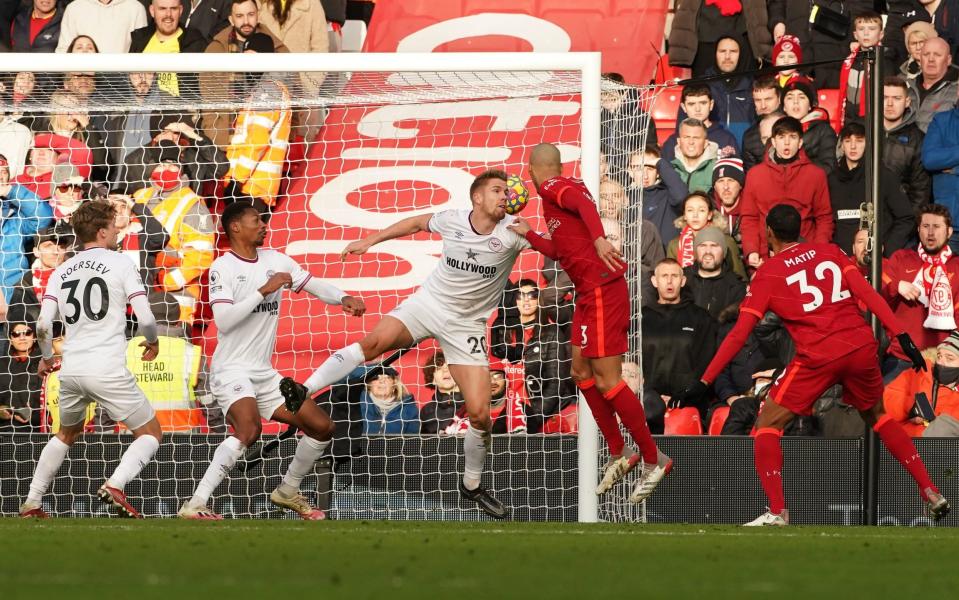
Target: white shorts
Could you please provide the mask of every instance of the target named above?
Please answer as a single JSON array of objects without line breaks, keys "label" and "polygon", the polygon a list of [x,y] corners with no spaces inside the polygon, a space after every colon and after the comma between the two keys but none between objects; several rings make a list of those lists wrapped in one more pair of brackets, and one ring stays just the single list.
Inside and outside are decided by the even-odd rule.
[{"label": "white shorts", "polygon": [[223,372],[213,373],[211,379],[211,389],[213,396],[226,416],[231,405],[239,399],[249,397],[255,398],[259,414],[263,419],[272,420],[275,410],[284,404],[284,399],[278,388],[282,377],[274,370],[258,374],[252,374],[248,372],[227,370]]},{"label": "white shorts", "polygon": [[124,369],[123,374],[108,376],[104,375],[90,376],[61,376],[59,398],[60,405],[61,425],[68,427],[82,423],[86,415],[87,407],[91,402],[95,402],[104,409],[110,418],[125,425],[132,431],[145,425],[155,417],[155,410],[139,387],[132,373]]},{"label": "white shorts", "polygon": [[441,306],[429,295],[422,292],[418,292],[394,308],[389,315],[398,319],[405,325],[416,342],[428,338],[433,338],[439,343],[448,364],[479,366],[488,366],[487,324],[485,319],[473,320],[464,320],[448,316],[447,310]]}]

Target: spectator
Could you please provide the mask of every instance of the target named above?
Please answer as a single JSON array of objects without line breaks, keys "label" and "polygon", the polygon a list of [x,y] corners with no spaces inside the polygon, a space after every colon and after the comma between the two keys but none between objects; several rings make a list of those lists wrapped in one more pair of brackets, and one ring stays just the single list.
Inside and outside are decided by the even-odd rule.
[{"label": "spectator", "polygon": [[600,115],[601,133],[601,148],[615,172],[622,172],[627,170],[630,153],[641,148],[646,144],[656,140],[656,130],[654,121],[648,113],[643,110],[637,90],[633,87],[626,85],[623,76],[618,73],[605,73],[601,96],[601,111]]},{"label": "spectator", "polygon": [[712,172],[713,168],[720,155],[718,147],[714,142],[707,140],[707,128],[703,122],[692,118],[687,118],[680,125],[679,130],[680,140],[674,151],[674,157],[670,162],[689,191],[706,190],[711,186]]},{"label": "spectator", "polygon": [[[640,237],[641,245],[640,269],[639,273],[640,289],[640,304],[644,306],[657,300],[657,294],[651,280],[656,264],[666,258],[664,245],[657,229],[652,223],[646,220],[642,220]],[[635,280],[636,261],[630,261],[630,279]],[[640,306],[634,306],[633,311],[638,312]]]},{"label": "spectator", "polygon": [[19,11],[13,21],[11,29],[11,49],[15,52],[54,52],[58,44],[63,11],[57,0],[33,0],[31,4],[22,4]]},{"label": "spectator", "polygon": [[725,158],[718,161],[714,166],[712,177],[713,202],[714,212],[725,220],[726,224],[723,231],[738,243],[741,239],[740,226],[741,207],[740,202],[745,176],[743,161],[736,158]]},{"label": "spectator", "polygon": [[415,400],[400,379],[397,371],[391,367],[379,365],[371,366],[364,365],[357,369],[366,371],[363,379],[365,385],[360,397],[360,405],[363,422],[363,435],[398,434],[416,434],[420,431],[419,413]]},{"label": "spectator", "polygon": [[718,123],[711,120],[711,116],[715,107],[715,103],[709,87],[705,85],[694,85],[686,85],[682,90],[681,97],[680,110],[677,116],[677,132],[670,135],[664,143],[662,149],[662,155],[670,159],[674,156],[680,134],[680,127],[687,118],[696,119],[703,123],[707,131],[707,138],[716,144],[718,151],[723,157],[737,155],[739,147],[735,136]]},{"label": "spectator", "polygon": [[53,210],[53,216],[56,223],[69,224],[72,213],[80,206],[89,189],[75,167],[68,165],[59,165],[54,169],[53,180],[53,195],[48,201]]},{"label": "spectator", "polygon": [[4,158],[0,155],[0,206],[3,216],[0,226],[0,282],[2,286],[3,298],[2,310],[5,314],[13,292],[13,288],[21,279],[29,264],[25,251],[25,244],[41,229],[49,225],[52,212],[49,205],[24,186],[10,182],[9,169]]},{"label": "spectator", "polygon": [[[34,137],[34,146],[29,155],[29,164],[22,174],[15,178],[15,182],[26,187],[43,199],[48,199],[53,197],[55,172],[67,172],[72,176],[78,176],[86,179],[91,174],[92,157],[89,147],[82,142],[62,135],[48,133],[38,134]],[[66,179],[62,177],[57,180]]]},{"label": "spectator", "polygon": [[[955,0],[918,0],[928,14],[939,36],[953,48],[959,47],[959,3]],[[956,57],[951,57],[954,63]]]},{"label": "spectator", "polygon": [[745,393],[732,396],[726,399],[726,403],[730,406],[730,411],[721,431],[721,435],[750,435],[761,407],[766,400],[773,383],[783,371],[785,365],[777,358],[762,359],[756,366],[751,376],[751,386]]},{"label": "spectator", "polygon": [[706,310],[717,322],[722,311],[731,305],[738,305],[745,296],[746,286],[742,279],[725,265],[726,237],[721,230],[714,227],[705,227],[695,235],[695,263],[683,270],[686,282],[685,289],[696,305]]},{"label": "spectator", "polygon": [[[182,0],[152,0],[149,10],[151,22],[131,33],[130,53],[152,54],[189,53],[203,53],[208,41],[202,33],[189,27],[181,28],[179,22],[183,11]],[[157,74],[157,86],[172,96],[199,99],[199,88],[196,74],[164,72]]]},{"label": "spectator", "polygon": [[13,74],[6,74],[0,87],[2,91],[6,114],[7,118],[29,127],[35,117],[31,108],[32,101],[38,100],[39,92],[35,73],[23,71]]},{"label": "spectator", "polygon": [[101,53],[126,53],[131,49],[131,32],[147,25],[147,16],[143,5],[137,0],[73,0],[64,10],[56,52],[66,52],[71,42],[79,35],[86,35],[92,38]]},{"label": "spectator", "polygon": [[448,365],[444,355],[441,350],[436,350],[428,357],[423,369],[424,380],[426,387],[433,390],[433,398],[420,409],[420,433],[425,434],[437,434],[445,430],[453,421],[456,414],[464,405],[464,398],[457,385],[450,374]]},{"label": "spectator", "polygon": [[[774,44],[771,54],[772,62],[774,66],[781,67],[797,65],[802,62],[802,47],[798,38],[788,34],[783,36]],[[809,79],[806,75],[801,74],[795,67],[791,69],[783,69],[776,72],[775,81],[780,88],[784,88],[788,83],[798,79]]]},{"label": "spectator", "polygon": [[925,42],[929,39],[939,36],[931,22],[917,21],[910,24],[905,31],[905,36],[906,48],[908,52],[908,58],[903,62],[899,68],[899,72],[906,81],[911,80],[916,78],[921,73],[921,55]]},{"label": "spectator", "polygon": [[[935,202],[948,208],[952,216],[959,214],[959,174],[956,170],[959,165],[959,116],[959,108],[952,107],[935,115],[930,124],[922,145],[921,162],[932,177],[932,196]],[[949,240],[954,251],[959,251],[959,236]]]},{"label": "spectator", "polygon": [[2,115],[0,119],[0,156],[2,156],[10,178],[15,178],[23,172],[26,165],[27,156],[33,143],[33,134],[28,128],[8,115]]},{"label": "spectator", "polygon": [[759,128],[759,121],[765,116],[780,110],[781,104],[780,87],[775,79],[771,77],[763,77],[754,81],[752,87],[752,96],[756,122],[744,132],[742,142],[744,170],[747,171],[757,164],[762,162],[765,151],[765,143],[761,138]]},{"label": "spectator", "polygon": [[41,229],[35,236],[32,253],[35,258],[30,268],[24,272],[23,277],[13,290],[9,305],[7,318],[11,322],[24,322],[34,327],[40,312],[40,302],[51,275],[56,267],[63,263],[69,256],[74,244],[72,229],[67,225]]},{"label": "spectator", "polygon": [[195,304],[200,297],[201,289],[200,280],[213,261],[214,253],[215,232],[210,213],[203,200],[189,186],[183,175],[177,146],[167,140],[160,143],[158,159],[151,169],[151,186],[137,191],[133,199],[138,203],[144,203],[163,225],[170,239],[165,253],[158,257],[157,283],[161,290],[173,294],[180,306],[180,321],[189,325],[193,325]]},{"label": "spectator", "polygon": [[797,208],[802,216],[801,236],[808,241],[816,243],[826,243],[831,241],[834,227],[826,173],[822,169],[811,163],[803,150],[803,125],[794,117],[784,117],[775,122],[772,131],[772,148],[762,164],[755,166],[747,175],[742,199],[741,224],[743,252],[748,266],[757,268],[768,254],[764,222],[769,210],[774,204],[787,203]]},{"label": "spectator", "polygon": [[[936,204],[924,206],[919,212],[918,236],[920,241],[918,249],[907,248],[896,251],[883,265],[883,286],[880,290],[906,331],[919,348],[928,348],[940,344],[956,326],[954,311],[955,299],[959,298],[959,258],[955,257],[948,244],[953,232],[951,215],[946,207]],[[891,340],[883,370],[887,383],[910,365],[897,340]]]},{"label": "spectator", "polygon": [[743,134],[756,118],[753,106],[749,101],[753,79],[749,73],[754,67],[754,62],[741,52],[740,43],[736,38],[725,36],[717,41],[715,55],[715,65],[708,68],[706,72],[707,76],[725,75],[725,78],[709,82],[709,86],[715,103],[713,114],[718,122],[736,138],[738,148],[742,147]]},{"label": "spectator", "polygon": [[950,110],[954,106],[959,88],[959,69],[951,65],[951,53],[949,45],[941,38],[931,38],[924,43],[921,56],[920,73],[916,78],[909,80],[909,88],[911,105],[916,112],[916,124],[924,133],[927,129],[936,113]]},{"label": "spectator", "polygon": [[879,45],[883,37],[883,20],[880,14],[870,11],[864,11],[854,15],[852,23],[856,42],[852,51],[844,61],[841,72],[839,89],[841,97],[841,123],[845,124],[854,121],[863,123],[866,113],[867,98],[866,83],[866,55],[862,52],[876,47],[880,48],[885,73],[895,73],[895,65],[889,58],[885,47]]},{"label": "spectator", "polygon": [[888,77],[884,82],[884,99],[883,112],[885,133],[882,156],[884,165],[894,173],[914,210],[931,201],[932,180],[922,161],[921,156],[924,134],[916,124],[916,114],[912,107],[907,84],[901,77]]},{"label": "spectator", "polygon": [[[49,133],[71,140],[70,145],[75,148],[74,152],[87,152],[89,156],[87,163],[91,166],[102,169],[102,175],[106,174],[107,153],[104,133],[90,127],[91,122],[89,114],[78,96],[66,91],[56,91],[50,97],[51,112],[47,118],[42,117],[34,120],[34,130],[38,133]],[[85,177],[95,174],[91,171]]]},{"label": "spectator", "polygon": [[200,33],[206,41],[212,40],[214,36],[229,26],[228,20],[231,10],[231,0],[199,0],[186,2],[179,18],[179,23],[182,29],[192,29]]},{"label": "spectator", "polygon": [[[717,399],[728,406],[740,398],[748,394],[754,385],[753,374],[762,369],[758,368],[765,358],[758,340],[755,335],[751,334],[741,350],[717,377],[714,383],[714,389]],[[739,314],[739,304],[733,304],[728,306],[719,313],[718,320],[719,326],[717,343],[721,342],[734,326]],[[783,363],[779,362],[781,369]]]},{"label": "spectator", "polygon": [[859,229],[856,233],[853,239],[852,250],[853,259],[861,274],[867,277],[870,275],[869,271],[869,267],[871,263],[871,259],[869,245],[870,232],[865,229]]},{"label": "spectator", "polygon": [[626,195],[623,186],[614,180],[611,179],[600,183],[599,188],[599,200],[598,207],[601,217],[612,219],[618,221],[622,218],[627,201]]},{"label": "spectator", "polygon": [[808,80],[799,80],[789,83],[783,90],[783,106],[785,114],[800,121],[803,129],[802,146],[805,154],[811,162],[829,173],[835,167],[837,136],[830,123],[830,117],[827,111],[817,106],[817,94]]},{"label": "spectator", "polygon": [[36,340],[33,327],[27,323],[13,322],[9,324],[9,336],[7,349],[0,361],[0,430],[9,429],[29,430],[39,431],[41,424],[41,380],[37,374],[41,356]]},{"label": "spectator", "polygon": [[[117,243],[118,249],[133,260],[139,271],[141,279],[148,290],[153,289],[157,283],[157,260],[169,243],[170,237],[162,223],[156,219],[149,207],[144,203],[134,202],[129,196],[119,195],[110,195],[107,199],[116,208]],[[177,304],[176,300],[171,297],[160,298],[169,304]],[[177,319],[168,322],[175,325],[178,321]]]},{"label": "spectator", "polygon": [[77,35],[70,43],[67,49],[67,53],[100,53],[99,49],[92,37],[85,35]]},{"label": "spectator", "polygon": [[[685,283],[682,268],[674,259],[666,258],[656,266],[652,280],[658,294],[657,302],[647,306],[642,323],[642,361],[644,385],[658,393],[665,404],[675,397],[677,401],[687,382],[701,377],[716,348],[717,323],[704,309],[695,305],[690,299],[681,297],[681,289]],[[704,417],[706,405],[697,406]],[[665,407],[661,407],[657,412],[664,412]]]},{"label": "spectator", "polygon": [[[513,393],[508,381],[507,368],[503,363],[493,358],[489,364],[491,392],[490,413],[492,424],[491,434],[512,434],[526,431],[526,417],[523,409],[525,396],[519,397]],[[469,421],[465,408],[461,408],[456,414],[452,423],[443,431],[443,435],[456,436],[461,436],[465,435],[469,425]]]},{"label": "spectator", "polygon": [[[715,227],[720,233],[727,229],[726,219],[718,215],[712,210],[708,196],[701,192],[693,192],[683,201],[683,216],[677,220],[677,226],[681,227],[680,235],[669,242],[666,252],[667,257],[674,259],[684,268],[691,266],[695,263],[695,240],[699,233],[710,226]],[[723,234],[725,250],[724,266],[745,281],[746,272],[742,262],[736,242],[728,234]]]},{"label": "spectator", "polygon": [[[862,124],[854,121],[844,126],[840,133],[840,154],[836,167],[828,176],[829,194],[833,211],[835,226],[832,241],[848,254],[852,252],[853,239],[860,225],[861,217],[860,205],[871,200],[866,194],[867,186],[864,161],[866,145],[866,131]],[[888,258],[895,251],[905,247],[914,230],[915,224],[912,207],[902,190],[894,173],[882,165],[879,177],[880,202],[883,248],[883,255]]]},{"label": "spectator", "polygon": [[[678,211],[687,193],[686,185],[669,162],[661,158],[659,149],[655,146],[647,146],[644,151],[637,150],[630,155],[629,164],[630,185],[626,190],[628,201],[625,222],[632,224],[642,219],[649,221],[658,228],[660,239],[671,239],[678,235],[674,222],[679,216]],[[642,204],[642,215],[638,213]]]},{"label": "spectator", "polygon": [[[68,108],[77,108],[88,105],[91,101],[96,91],[96,75],[92,72],[70,72],[63,75],[63,90],[75,96],[78,102],[76,107],[71,106]],[[82,40],[86,38],[81,37],[77,39]]]},{"label": "spectator", "polygon": [[766,2],[762,0],[744,0],[740,2],[719,2],[708,0],[692,0],[677,3],[675,14],[668,40],[670,65],[692,67],[693,77],[701,77],[714,58],[716,42],[723,37],[729,36],[739,41],[744,54],[750,60],[767,56],[772,45]]},{"label": "spectator", "polygon": [[[883,397],[886,414],[899,423],[910,437],[959,437],[959,331],[954,331],[935,349],[935,360],[926,359],[927,370],[916,372],[908,368],[886,386]],[[924,395],[928,408],[920,406],[919,395]],[[931,416],[927,411],[929,407],[933,410]]]}]

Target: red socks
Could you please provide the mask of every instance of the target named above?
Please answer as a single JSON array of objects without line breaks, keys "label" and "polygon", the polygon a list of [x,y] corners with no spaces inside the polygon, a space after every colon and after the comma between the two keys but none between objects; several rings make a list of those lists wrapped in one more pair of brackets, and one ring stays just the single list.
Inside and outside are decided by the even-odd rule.
[{"label": "red socks", "polygon": [[621,381],[604,395],[606,401],[612,406],[622,422],[626,427],[639,447],[644,463],[652,465],[657,464],[658,456],[657,447],[648,427],[641,401],[627,385],[625,381]]},{"label": "red socks", "polygon": [[612,456],[617,456],[622,454],[625,443],[623,438],[612,406],[595,386],[595,379],[591,379],[575,382],[585,398],[595,420],[608,445]]},{"label": "red socks", "polygon": [[755,466],[760,482],[769,502],[769,511],[774,514],[781,514],[785,508],[785,504],[782,477],[783,457],[780,442],[782,432],[772,428],[762,428],[757,431],[754,440],[754,446]]},{"label": "red socks", "polygon": [[898,423],[888,415],[882,415],[873,428],[887,449],[910,474],[919,486],[920,494],[925,498],[925,492],[927,488],[937,493],[940,492],[930,479],[926,468],[913,442]]}]

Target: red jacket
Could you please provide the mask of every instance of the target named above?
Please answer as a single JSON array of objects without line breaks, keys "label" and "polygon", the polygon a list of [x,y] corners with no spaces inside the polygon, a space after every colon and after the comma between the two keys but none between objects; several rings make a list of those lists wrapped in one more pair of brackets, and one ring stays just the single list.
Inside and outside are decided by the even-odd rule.
[{"label": "red jacket", "polygon": [[[898,293],[898,286],[901,281],[913,282],[919,269],[925,266],[915,247],[897,250],[888,260],[883,262],[882,287],[880,291],[918,348],[923,349],[936,346],[948,336],[950,331],[928,329],[922,326],[927,316],[927,308],[918,301],[907,301]],[[959,317],[957,305],[959,301],[959,257],[954,256],[944,265],[952,292],[954,309]],[[897,340],[893,339],[888,352],[901,359],[907,360]]]},{"label": "red jacket", "polygon": [[765,231],[765,217],[774,205],[784,203],[794,206],[799,212],[802,218],[801,236],[809,243],[830,243],[834,228],[833,215],[825,172],[810,162],[804,151],[800,150],[798,158],[790,164],[778,164],[772,161],[772,149],[761,164],[755,166],[748,172],[741,200],[741,231],[744,258],[756,251],[763,259],[769,255]]}]

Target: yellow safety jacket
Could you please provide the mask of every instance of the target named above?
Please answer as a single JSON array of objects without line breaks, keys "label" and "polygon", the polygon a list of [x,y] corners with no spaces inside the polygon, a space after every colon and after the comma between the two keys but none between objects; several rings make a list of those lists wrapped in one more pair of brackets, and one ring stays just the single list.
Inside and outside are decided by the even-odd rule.
[{"label": "yellow safety jacket", "polygon": [[[43,386],[43,393],[46,410],[50,423],[50,429],[51,433],[56,434],[61,428],[59,396],[60,384],[58,372],[52,372],[46,376]],[[95,401],[88,404],[84,419],[84,428],[94,420],[96,405]]]},{"label": "yellow safety jacket", "polygon": [[205,421],[196,400],[195,391],[200,371],[202,351],[199,347],[182,338],[159,336],[159,353],[154,361],[141,361],[143,348],[138,345],[146,338],[139,336],[129,340],[126,360],[127,366],[156,412],[157,418],[164,432],[190,430],[202,426]]}]

